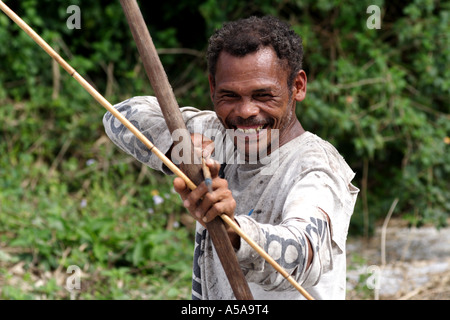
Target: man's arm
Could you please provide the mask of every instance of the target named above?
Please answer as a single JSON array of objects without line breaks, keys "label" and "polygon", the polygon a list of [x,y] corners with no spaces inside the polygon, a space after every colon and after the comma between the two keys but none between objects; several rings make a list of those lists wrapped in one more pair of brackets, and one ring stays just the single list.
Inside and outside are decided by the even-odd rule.
[{"label": "man's arm", "polygon": [[[161,152],[166,153],[169,149],[173,142],[155,97],[134,97],[113,106],[121,113],[158,148]],[[113,143],[117,145],[121,150],[132,156],[139,161],[149,166],[154,169],[163,171],[163,164],[156,156],[152,156],[151,152],[122,124],[110,113],[108,112],[104,115],[103,122],[106,133]]]},{"label": "man's arm", "polygon": [[[120,112],[162,152],[166,154],[170,158],[172,153],[173,139],[168,129],[156,98],[149,96],[144,96],[140,97],[134,97],[113,106]],[[167,174],[171,173],[163,164],[160,159],[155,156],[123,125],[119,121],[115,119],[111,113],[107,112],[103,118],[103,122],[106,133],[113,143],[115,144],[122,150],[153,169],[161,171]],[[185,107],[181,109],[183,118],[186,123],[188,131],[192,133],[196,132],[203,133],[200,130],[211,132],[222,130],[221,125],[214,112],[210,111],[203,111],[190,107]],[[194,143],[198,140],[193,136]]]},{"label": "man's arm", "polygon": [[[306,219],[300,218],[287,219],[279,225],[260,224],[250,217],[243,215],[237,217],[237,221],[245,232],[254,239],[272,257],[301,285],[306,288],[313,286],[318,283],[322,274],[332,269],[333,263],[333,252],[330,225],[324,212],[318,208],[311,207],[305,214],[310,216]],[[247,281],[259,284],[269,291],[293,290],[292,286],[264,260],[255,254],[252,249],[245,242],[241,242],[241,246],[237,253],[241,266],[246,272]]]}]

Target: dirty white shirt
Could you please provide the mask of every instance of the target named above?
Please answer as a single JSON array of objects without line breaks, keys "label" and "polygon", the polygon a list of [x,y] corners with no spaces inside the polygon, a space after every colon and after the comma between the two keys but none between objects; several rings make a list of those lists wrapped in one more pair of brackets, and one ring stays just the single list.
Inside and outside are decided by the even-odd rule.
[{"label": "dirty white shirt", "polygon": [[[350,184],[355,174],[333,146],[310,132],[305,132],[256,164],[241,164],[232,145],[223,143],[225,150],[218,161],[226,162],[224,176],[236,202],[235,218],[245,233],[255,241],[316,299],[345,299],[346,277],[346,263],[345,246],[349,223],[359,189]],[[235,299],[234,295],[206,229],[197,222],[193,269],[192,299]],[[236,252],[240,264],[255,299],[305,299],[298,291],[250,247],[245,241],[241,240],[240,248]],[[165,154],[173,143],[155,97],[135,97],[114,106]],[[150,167],[169,173],[167,167],[108,112],[103,121],[107,134],[114,143],[124,151]],[[225,137],[224,128],[213,111],[200,111],[191,107],[184,107],[181,111],[189,131],[203,134],[214,140],[217,147]],[[306,263],[309,249],[307,241],[311,244],[313,257],[311,265],[306,270]]]}]

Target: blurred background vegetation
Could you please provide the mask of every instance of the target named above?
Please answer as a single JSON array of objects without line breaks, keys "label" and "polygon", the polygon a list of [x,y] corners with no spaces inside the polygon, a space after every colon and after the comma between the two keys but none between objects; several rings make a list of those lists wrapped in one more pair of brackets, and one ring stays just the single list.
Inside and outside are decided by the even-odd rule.
[{"label": "blurred background vegetation", "polygon": [[[439,227],[445,225],[450,209],[450,70],[449,65],[450,3],[436,0],[393,1],[321,0],[255,0],[250,2],[237,0],[166,0],[162,1],[140,1],[140,6],[180,105],[190,105],[205,109],[211,108],[206,71],[205,52],[209,36],[226,21],[254,15],[275,15],[290,23],[303,39],[305,51],[304,67],[308,77],[308,98],[297,107],[298,116],[304,127],[334,144],[357,174],[354,182],[361,190],[349,233],[370,236],[377,221],[384,218],[395,198],[400,199],[394,213],[416,227],[429,222]],[[61,69],[23,32],[2,13],[0,21],[0,299],[68,299],[69,293],[64,289],[67,266],[76,265],[83,269],[82,288],[77,297],[83,299],[189,299],[193,241],[193,225],[172,188],[171,179],[149,169],[117,150],[105,135],[102,124],[103,109],[67,74]],[[77,70],[114,104],[132,96],[152,94],[119,1],[55,0],[4,1],[27,22]],[[374,4],[381,8],[381,29],[368,29],[366,8]],[[73,3],[81,8],[81,29],[67,29],[66,22],[71,14],[65,10]]]}]

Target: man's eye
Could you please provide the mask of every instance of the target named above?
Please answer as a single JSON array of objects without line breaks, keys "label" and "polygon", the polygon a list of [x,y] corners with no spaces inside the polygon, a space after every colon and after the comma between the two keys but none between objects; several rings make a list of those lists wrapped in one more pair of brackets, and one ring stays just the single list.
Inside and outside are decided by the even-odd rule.
[{"label": "man's eye", "polygon": [[274,97],[271,94],[267,93],[259,93],[261,94],[256,94],[255,97],[258,98],[264,98],[266,99]]},{"label": "man's eye", "polygon": [[229,94],[225,94],[221,97],[228,98],[236,98],[237,96],[238,95],[231,93],[227,93]]}]

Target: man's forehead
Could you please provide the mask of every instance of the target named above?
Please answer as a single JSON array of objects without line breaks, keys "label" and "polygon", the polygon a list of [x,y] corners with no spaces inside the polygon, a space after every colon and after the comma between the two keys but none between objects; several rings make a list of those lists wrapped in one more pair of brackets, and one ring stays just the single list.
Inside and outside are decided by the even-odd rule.
[{"label": "man's forehead", "polygon": [[217,94],[236,93],[240,93],[249,92],[253,94],[258,93],[272,93],[281,89],[281,85],[279,81],[271,79],[266,81],[260,79],[254,78],[253,79],[245,81],[240,80],[223,82],[219,82],[217,89]]},{"label": "man's forehead", "polygon": [[266,48],[242,57],[237,57],[225,52],[221,53],[217,65],[216,75],[215,76],[216,84],[219,85],[219,82],[230,84],[238,82],[244,84],[251,81],[256,81],[260,83],[260,88],[256,89],[262,89],[265,87],[272,87],[274,82],[279,82],[280,78],[284,79],[287,75],[286,69],[281,66],[274,50],[270,48]]},{"label": "man's forehead", "polygon": [[261,63],[274,62],[279,60],[274,49],[271,47],[264,47],[254,52],[252,52],[242,56],[234,55],[226,51],[222,51],[219,56],[218,60],[218,64],[224,61],[228,62],[231,61],[235,61],[236,63],[240,63],[245,60],[250,59],[254,60],[255,64]]}]

